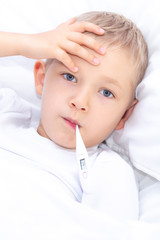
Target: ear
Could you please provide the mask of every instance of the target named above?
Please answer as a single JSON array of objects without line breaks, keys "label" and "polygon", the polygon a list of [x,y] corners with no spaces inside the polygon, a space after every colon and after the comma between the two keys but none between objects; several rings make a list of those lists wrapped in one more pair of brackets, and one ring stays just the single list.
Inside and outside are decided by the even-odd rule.
[{"label": "ear", "polygon": [[124,126],[127,120],[128,120],[132,113],[136,104],[138,103],[138,100],[136,99],[134,99],[131,105],[127,110],[116,127],[115,130],[119,130],[123,128],[124,128]]},{"label": "ear", "polygon": [[41,61],[38,61],[35,63],[34,70],[35,86],[35,87],[37,94],[42,95],[43,85],[44,85],[45,71],[45,62]]}]

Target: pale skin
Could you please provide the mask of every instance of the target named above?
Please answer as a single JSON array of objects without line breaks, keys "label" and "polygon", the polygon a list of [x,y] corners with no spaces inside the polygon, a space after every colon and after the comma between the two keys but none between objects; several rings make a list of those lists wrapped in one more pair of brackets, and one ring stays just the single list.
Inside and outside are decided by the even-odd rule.
[{"label": "pale skin", "polygon": [[[94,39],[90,37],[83,34],[83,32],[88,31],[100,35],[104,35],[104,30],[98,26],[94,24],[87,22],[75,22],[74,17],[66,22],[61,24],[53,30],[47,32],[35,34],[22,34],[16,33],[0,32],[0,57],[16,55],[21,55],[29,58],[38,59],[56,59],[60,61],[70,70],[74,72],[78,72],[78,67],[73,61],[69,54],[74,54],[79,57],[94,65],[99,65],[99,59],[95,56],[94,52],[89,52],[88,49],[92,49],[96,52],[103,55],[105,52],[105,47]],[[84,46],[88,48],[84,48]]]},{"label": "pale skin", "polygon": [[120,49],[114,50],[109,48],[105,54],[106,47],[100,42],[82,33],[88,31],[101,35],[105,32],[93,23],[81,22],[76,23],[74,18],[60,25],[55,29],[46,33],[34,34],[28,34],[0,33],[0,45],[1,47],[0,56],[18,55],[22,55],[26,57],[39,59],[46,58],[56,59],[47,68],[44,62],[38,61],[35,65],[35,84],[37,93],[42,96],[42,113],[40,123],[37,130],[40,135],[47,138],[61,146],[67,148],[75,148],[75,124],[79,125],[80,131],[86,147],[91,147],[98,144],[108,137],[111,132],[123,128],[125,123],[131,114],[137,101],[133,96],[134,89],[132,84],[135,76],[133,63],[129,60],[127,51]]},{"label": "pale skin", "polygon": [[84,142],[87,148],[94,146],[100,143],[110,135],[112,131],[122,129],[130,116],[137,102],[137,101],[134,97],[134,92],[135,68],[134,64],[130,58],[127,50],[118,48],[107,48],[107,53],[103,56],[99,56],[100,60],[100,64],[96,67],[75,56],[71,56],[72,60],[79,66],[79,71],[74,74],[67,69],[60,61],[54,60],[48,67],[43,61],[38,61],[35,65],[35,84],[37,93],[42,96],[42,100],[41,119],[38,128],[38,133],[42,136],[47,138],[59,145],[63,147],[73,149],[76,147],[75,132],[75,126],[78,125]]}]

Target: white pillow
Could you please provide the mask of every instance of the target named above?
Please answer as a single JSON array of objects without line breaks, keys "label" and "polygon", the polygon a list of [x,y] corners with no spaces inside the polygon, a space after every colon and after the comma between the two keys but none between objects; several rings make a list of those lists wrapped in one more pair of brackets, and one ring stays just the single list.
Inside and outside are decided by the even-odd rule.
[{"label": "white pillow", "polygon": [[[149,47],[149,65],[143,81],[137,88],[137,97],[139,102],[130,118],[126,124],[123,130],[114,132],[106,142],[115,150],[128,155],[135,167],[143,171],[160,180],[160,98],[160,38],[160,25],[159,2],[158,0],[147,1],[147,0],[99,0],[82,0],[78,2],[74,0],[65,0],[53,1],[49,0],[43,1],[38,0],[36,1],[6,0],[1,2],[0,13],[0,31],[8,31],[28,33],[33,33],[50,30],[55,27],[60,23],[83,12],[94,10],[101,10],[117,12],[126,16],[133,20],[142,31],[145,37]],[[33,66],[35,61],[27,58],[19,57],[0,58],[0,87],[10,87],[16,90],[21,96],[37,105],[40,102],[35,93],[34,88]]]},{"label": "white pillow", "polygon": [[137,97],[139,102],[135,108],[134,112],[128,121],[123,129],[119,131],[115,131],[112,135],[107,141],[107,143],[111,148],[120,153],[127,155],[130,159],[135,167],[139,169],[160,180],[160,105],[160,70],[156,70],[146,76],[142,83],[138,86],[137,91]]}]

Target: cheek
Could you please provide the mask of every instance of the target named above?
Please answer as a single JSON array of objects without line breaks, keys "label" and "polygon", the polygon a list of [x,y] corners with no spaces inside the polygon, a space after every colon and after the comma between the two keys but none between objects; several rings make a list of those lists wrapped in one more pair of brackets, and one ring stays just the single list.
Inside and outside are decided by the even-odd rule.
[{"label": "cheek", "polygon": [[48,107],[53,107],[51,106],[56,104],[56,99],[57,101],[59,97],[60,99],[60,90],[59,90],[60,88],[56,82],[58,82],[51,79],[46,79],[43,90],[42,95],[42,101],[46,104],[48,104]]},{"label": "cheek", "polygon": [[95,133],[96,131],[99,136],[101,135],[103,139],[104,138],[107,137],[116,127],[120,120],[123,115],[123,111],[119,109],[115,108],[115,106],[111,105],[109,106],[101,107],[97,108],[97,109],[92,115],[90,119],[90,126],[94,131]]}]

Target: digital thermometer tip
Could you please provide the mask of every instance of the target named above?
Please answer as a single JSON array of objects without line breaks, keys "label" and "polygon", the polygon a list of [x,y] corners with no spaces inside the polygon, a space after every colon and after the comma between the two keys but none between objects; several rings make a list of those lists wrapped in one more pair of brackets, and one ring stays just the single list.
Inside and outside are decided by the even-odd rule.
[{"label": "digital thermometer tip", "polygon": [[80,133],[78,125],[76,125],[76,154],[79,167],[80,173],[81,178],[86,179],[88,176],[88,154],[85,146]]}]

